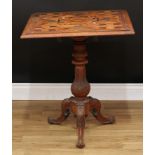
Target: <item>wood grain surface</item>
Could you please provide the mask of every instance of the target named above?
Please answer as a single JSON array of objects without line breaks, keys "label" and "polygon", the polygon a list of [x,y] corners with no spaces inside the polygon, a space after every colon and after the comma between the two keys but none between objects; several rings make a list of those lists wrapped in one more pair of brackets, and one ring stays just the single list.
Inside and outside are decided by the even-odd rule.
[{"label": "wood grain surface", "polygon": [[98,11],[83,11],[61,12],[46,12],[34,13],[30,18],[21,36],[21,38],[44,38],[63,37],[92,36],[96,36],[117,35],[129,35],[134,34],[134,30],[130,19],[126,10],[100,10]]},{"label": "wood grain surface", "polygon": [[142,155],[142,114],[143,114],[141,101],[104,101],[105,109],[100,111],[105,114],[109,114],[113,113],[116,117],[117,122],[115,124],[111,125],[104,126],[99,124],[92,116],[87,117],[87,122],[85,132],[85,138],[86,146],[83,150],[75,148],[75,142],[77,138],[75,131],[76,124],[73,116],[68,118],[61,126],[53,125],[52,126],[47,123],[47,117],[50,115],[54,117],[58,116],[60,112],[60,105],[61,101],[13,101],[13,155],[80,155],[120,155]]}]

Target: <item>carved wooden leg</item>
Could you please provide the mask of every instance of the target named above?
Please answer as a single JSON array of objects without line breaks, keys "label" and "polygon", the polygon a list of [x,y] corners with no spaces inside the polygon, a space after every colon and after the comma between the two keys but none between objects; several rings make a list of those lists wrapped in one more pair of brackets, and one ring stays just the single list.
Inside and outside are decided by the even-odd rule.
[{"label": "carved wooden leg", "polygon": [[109,116],[105,117],[107,116],[102,116],[101,111],[100,113],[101,108],[101,104],[99,100],[94,98],[90,98],[90,109],[94,117],[102,124],[111,124],[115,122],[115,120],[113,116]]},{"label": "carved wooden leg", "polygon": [[69,116],[70,112],[70,103],[69,99],[66,99],[62,101],[61,105],[61,109],[62,111],[60,117],[59,117],[56,119],[54,119],[50,117],[48,119],[48,123],[51,124],[60,124]]},{"label": "carved wooden leg", "polygon": [[82,103],[80,104],[78,104],[76,118],[77,130],[78,138],[77,145],[75,145],[79,148],[83,148],[85,146],[84,141],[84,135],[85,121],[85,111],[84,104]]}]

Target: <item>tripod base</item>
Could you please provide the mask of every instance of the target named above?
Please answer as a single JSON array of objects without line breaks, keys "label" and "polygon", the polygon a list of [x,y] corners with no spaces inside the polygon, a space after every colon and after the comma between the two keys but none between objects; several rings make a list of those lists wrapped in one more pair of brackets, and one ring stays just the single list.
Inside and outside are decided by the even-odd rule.
[{"label": "tripod base", "polygon": [[92,113],[95,118],[102,124],[104,125],[107,124],[111,124],[115,122],[115,120],[113,116],[103,116],[100,111],[101,109],[101,104],[99,100],[91,97],[77,98],[79,97],[70,97],[70,98],[63,100],[61,105],[61,109],[62,111],[60,117],[59,117],[56,119],[54,119],[50,117],[48,118],[48,122],[51,124],[60,124],[68,117],[71,112],[76,116],[76,122],[77,128],[78,140],[76,145],[78,148],[82,148],[85,146],[84,141],[84,134],[85,122],[85,118],[89,115],[87,114]]}]

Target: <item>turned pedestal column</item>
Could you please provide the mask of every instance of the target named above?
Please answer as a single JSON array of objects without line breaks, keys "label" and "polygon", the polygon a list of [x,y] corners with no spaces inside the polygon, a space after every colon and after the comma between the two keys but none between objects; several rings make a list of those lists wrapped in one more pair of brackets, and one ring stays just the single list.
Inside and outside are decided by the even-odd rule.
[{"label": "turned pedestal column", "polygon": [[62,123],[69,115],[72,111],[76,117],[77,132],[78,136],[77,147],[82,148],[85,146],[84,141],[84,137],[85,119],[88,115],[91,112],[96,119],[102,124],[110,124],[114,123],[114,117],[106,117],[101,115],[100,111],[101,107],[101,103],[97,99],[87,96],[89,94],[90,90],[90,85],[87,80],[86,75],[86,66],[85,66],[88,62],[87,56],[88,56],[86,45],[85,40],[86,42],[86,37],[75,37],[77,38],[72,38],[74,41],[74,45],[72,57],[73,57],[72,62],[73,65],[75,65],[75,77],[73,82],[71,86],[71,91],[73,95],[74,96],[67,99],[65,99],[62,103],[62,112],[60,117],[56,119],[54,119],[50,117],[48,118],[48,122],[51,124],[58,124]]}]

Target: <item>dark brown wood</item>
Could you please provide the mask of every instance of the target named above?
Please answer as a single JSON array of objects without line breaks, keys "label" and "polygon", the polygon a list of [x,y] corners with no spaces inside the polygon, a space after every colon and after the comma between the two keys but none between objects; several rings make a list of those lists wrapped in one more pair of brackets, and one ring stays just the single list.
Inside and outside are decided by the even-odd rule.
[{"label": "dark brown wood", "polygon": [[61,109],[62,111],[60,117],[59,117],[56,119],[54,119],[50,117],[48,118],[48,122],[51,124],[61,124],[66,118],[67,120],[68,115],[69,117],[70,111],[70,103],[69,99],[65,99],[62,103],[61,105]]},{"label": "dark brown wood", "polygon": [[116,35],[129,35],[134,34],[134,30],[130,19],[126,10],[100,10],[98,11],[83,11],[61,12],[56,12],[52,13],[46,12],[36,13],[31,16],[26,26],[22,35],[21,34],[21,38],[42,38],[63,37],[68,37],[89,36],[95,36]]},{"label": "dark brown wood", "polygon": [[75,76],[73,84],[72,82],[71,90],[73,95],[77,97],[86,97],[89,93],[90,89],[90,85],[87,80],[86,77],[86,70],[85,66],[88,62],[87,58],[87,54],[85,40],[87,39],[83,38],[73,38],[74,42],[74,47],[73,51],[74,51],[72,55],[73,57],[72,64],[76,65],[75,66]]},{"label": "dark brown wood", "polygon": [[89,93],[90,89],[90,85],[87,80],[86,75],[86,68],[85,66],[88,62],[87,57],[87,53],[85,41],[86,41],[86,37],[75,37],[77,38],[72,38],[74,41],[74,48],[72,56],[73,56],[72,62],[75,66],[75,77],[73,82],[71,88],[72,93],[74,96],[70,98],[63,101],[62,104],[62,113],[60,117],[56,120],[49,118],[48,121],[51,124],[59,124],[63,122],[68,116],[71,110],[76,117],[77,130],[78,138],[77,145],[75,145],[79,148],[83,148],[85,146],[84,141],[85,116],[86,118],[88,115],[90,111],[96,119],[102,124],[110,124],[114,123],[114,117],[106,117],[101,115],[100,111],[101,107],[101,103],[96,99],[87,96]]},{"label": "dark brown wood", "polygon": [[94,98],[90,98],[90,103],[89,101],[90,106],[90,110],[94,117],[102,124],[111,124],[115,122],[115,120],[114,116],[102,116],[101,111],[100,113],[101,108],[101,104],[99,100]]},{"label": "dark brown wood", "polygon": [[100,111],[101,105],[100,101],[94,98],[87,96],[90,91],[90,85],[86,77],[86,65],[88,61],[87,57],[88,55],[86,47],[86,40],[88,36],[111,35],[125,35],[134,34],[134,31],[131,22],[127,13],[125,10],[107,10],[105,11],[81,11],[67,12],[45,13],[39,13],[33,14],[29,20],[27,25],[21,37],[22,38],[34,38],[71,37],[74,42],[74,47],[72,57],[72,64],[75,65],[75,75],[74,80],[71,86],[71,91],[73,96],[63,101],[61,109],[62,109],[60,117],[56,119],[49,117],[47,121],[51,124],[61,124],[69,115],[72,112],[76,118],[77,132],[78,138],[76,147],[82,148],[85,146],[84,141],[84,137],[85,119],[91,112],[95,118],[102,124],[111,124],[115,122],[114,116],[108,117],[110,116],[102,116]]}]

